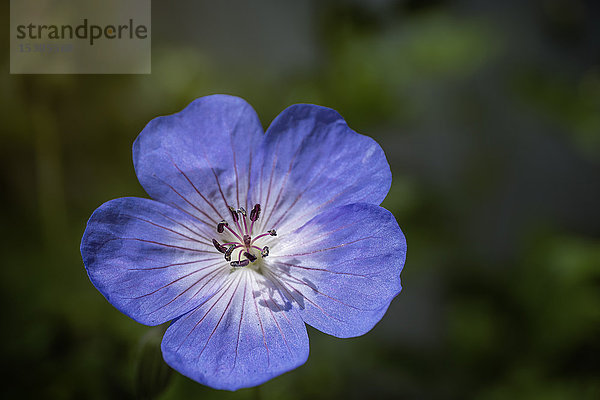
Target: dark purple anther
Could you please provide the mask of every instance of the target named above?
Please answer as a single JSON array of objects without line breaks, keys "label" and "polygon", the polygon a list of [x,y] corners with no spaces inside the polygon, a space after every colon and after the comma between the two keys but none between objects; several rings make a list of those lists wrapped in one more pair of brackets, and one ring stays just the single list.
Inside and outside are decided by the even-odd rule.
[{"label": "dark purple anther", "polygon": [[246,210],[242,207],[241,206],[238,210],[238,212],[244,216],[244,217],[248,215],[247,214]]},{"label": "dark purple anther", "polygon": [[268,230],[267,233],[268,233],[272,236],[277,236],[277,233],[275,229],[270,229],[272,230]]},{"label": "dark purple anther", "polygon": [[229,206],[229,210],[231,214],[232,218],[234,222],[238,222],[239,218],[237,211],[231,206]]},{"label": "dark purple anther", "polygon": [[247,235],[244,235],[243,237],[244,245],[247,247],[249,247],[251,243],[251,236]]},{"label": "dark purple anther", "polygon": [[231,257],[232,253],[236,246],[234,245],[232,245],[225,251],[224,256],[226,261],[231,261]]},{"label": "dark purple anther", "polygon": [[269,254],[269,248],[268,246],[264,246],[261,252],[261,255],[263,258],[268,256]]},{"label": "dark purple anther", "polygon": [[253,262],[257,260],[257,257],[252,254],[248,252],[244,252],[243,255],[251,262]]},{"label": "dark purple anther", "polygon": [[250,219],[253,223],[254,222],[259,219],[261,210],[261,208],[260,204],[256,204],[253,208],[250,213]]},{"label": "dark purple anther", "polygon": [[222,233],[224,232],[224,228],[229,225],[228,224],[225,220],[223,220],[217,224],[217,231],[218,233]]},{"label": "dark purple anther", "polygon": [[212,242],[214,246],[219,252],[224,253],[226,252],[226,248],[220,244],[217,240],[213,239],[212,238]]},{"label": "dark purple anther", "polygon": [[243,267],[247,266],[250,262],[250,261],[246,259],[244,260],[238,261],[234,261],[230,262],[230,265],[233,267]]}]

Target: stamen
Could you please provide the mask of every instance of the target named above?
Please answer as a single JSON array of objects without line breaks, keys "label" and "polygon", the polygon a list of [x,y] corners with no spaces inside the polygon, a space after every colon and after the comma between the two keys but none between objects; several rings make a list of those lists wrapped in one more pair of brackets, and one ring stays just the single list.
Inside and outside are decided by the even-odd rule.
[{"label": "stamen", "polygon": [[228,207],[232,217],[233,221],[237,223],[239,219],[239,217],[236,210],[231,206]]},{"label": "stamen", "polygon": [[238,214],[239,210],[237,210],[231,206],[227,206],[229,210],[233,220],[237,227],[239,232],[241,233],[243,231],[239,222],[239,218],[240,219]]},{"label": "stamen", "polygon": [[224,256],[226,261],[231,261],[231,257],[233,250],[238,246],[234,245],[232,245],[225,251]]},{"label": "stamen", "polygon": [[235,268],[248,266],[247,265],[251,262],[247,259],[239,261],[234,261],[230,262],[230,265]]},{"label": "stamen", "polygon": [[264,246],[261,252],[261,255],[263,258],[268,256],[269,254],[269,248],[268,246]]},{"label": "stamen", "polygon": [[[240,240],[240,242],[244,240],[237,234],[237,233],[227,226],[226,225],[227,230],[229,230],[231,234],[235,236],[236,238]],[[239,222],[238,224],[237,223],[239,229]]]},{"label": "stamen", "polygon": [[220,244],[217,240],[213,239],[212,238],[212,242],[214,246],[219,252],[224,253],[226,252],[226,247]]},{"label": "stamen", "polygon": [[219,233],[223,233],[225,227],[228,227],[228,223],[224,220],[223,220],[217,224],[217,232]]},{"label": "stamen", "polygon": [[257,241],[259,239],[266,236],[277,236],[275,229],[270,229],[272,230],[268,230],[267,233],[264,233],[256,236],[252,239],[251,243],[253,243]]},{"label": "stamen", "polygon": [[259,219],[261,210],[261,208],[260,204],[256,204],[253,208],[250,213],[250,219],[253,223],[254,222]]},{"label": "stamen", "polygon": [[249,233],[246,219],[247,214],[245,209],[242,207],[241,206],[238,210],[239,213],[243,215],[243,217],[244,231],[247,235]]},{"label": "stamen", "polygon": [[[258,258],[257,252],[251,253],[252,249],[257,250],[262,258],[269,256],[269,247],[265,246],[261,248],[254,244],[259,239],[266,236],[277,236],[276,229],[270,229],[265,233],[252,237],[252,231],[254,223],[259,219],[261,212],[261,205],[257,203],[253,207],[249,213],[243,207],[239,207],[237,210],[231,206],[227,206],[230,212],[232,219],[237,227],[237,232],[232,229],[226,220],[221,220],[217,225],[217,233],[224,233],[226,228],[239,241],[224,239],[226,243],[222,244],[217,239],[212,239],[212,243],[216,250],[224,254],[224,258],[233,267],[243,267],[255,262]],[[238,248],[237,260],[232,261],[233,251]],[[247,222],[248,213],[251,223],[249,228]],[[240,220],[243,220],[243,229]],[[243,261],[242,256],[246,258]]]}]

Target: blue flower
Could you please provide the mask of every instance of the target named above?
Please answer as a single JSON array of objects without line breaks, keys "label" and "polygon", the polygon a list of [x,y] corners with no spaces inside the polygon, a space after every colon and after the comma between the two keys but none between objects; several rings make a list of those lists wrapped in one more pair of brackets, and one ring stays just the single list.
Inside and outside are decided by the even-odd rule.
[{"label": "blue flower", "polygon": [[404,236],[392,214],[379,206],[391,185],[391,173],[383,151],[375,141],[351,130],[336,111],[319,106],[303,104],[284,109],[264,134],[256,112],[243,99],[223,95],[199,98],[179,113],[154,119],[145,127],[133,145],[134,166],[139,181],[153,200],[132,197],[115,199],[100,206],[89,219],[80,250],[91,281],[115,308],[142,324],[155,325],[172,321],[164,336],[161,347],[166,363],[183,374],[212,388],[232,390],[258,385],[306,362],[309,351],[306,323],[330,335],[345,338],[365,334],[378,322],[401,289],[400,276],[407,250]]}]

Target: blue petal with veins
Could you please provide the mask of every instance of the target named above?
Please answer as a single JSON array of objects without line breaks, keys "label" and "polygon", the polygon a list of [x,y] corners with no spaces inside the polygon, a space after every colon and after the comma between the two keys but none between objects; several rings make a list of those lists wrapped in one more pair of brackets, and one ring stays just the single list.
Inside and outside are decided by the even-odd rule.
[{"label": "blue petal with veins", "polygon": [[284,109],[264,134],[259,119],[250,105],[238,97],[215,95],[195,100],[181,112],[152,120],[139,135],[133,146],[134,167],[140,183],[153,199],[123,198],[104,203],[92,214],[82,239],[81,252],[90,280],[112,305],[135,320],[149,326],[172,321],[163,338],[162,349],[165,361],[184,375],[213,388],[231,390],[255,386],[303,364],[309,355],[309,344],[305,323],[336,337],[350,337],[365,334],[382,318],[392,300],[401,291],[400,276],[406,257],[406,240],[392,214],[378,206],[389,190],[392,176],[384,153],[375,141],[350,129],[337,111],[305,103]]}]

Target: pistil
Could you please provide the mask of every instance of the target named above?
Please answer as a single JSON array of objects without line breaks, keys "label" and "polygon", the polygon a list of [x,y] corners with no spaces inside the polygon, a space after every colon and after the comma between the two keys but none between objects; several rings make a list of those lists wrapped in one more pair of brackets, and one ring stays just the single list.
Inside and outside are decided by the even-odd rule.
[{"label": "pistil", "polygon": [[[242,207],[236,209],[230,206],[228,208],[235,227],[237,227],[237,233],[229,224],[226,220],[219,221],[216,228],[218,234],[224,234],[227,229],[238,241],[226,241],[222,245],[217,239],[211,239],[216,250],[223,254],[226,261],[230,262],[231,267],[237,268],[244,267],[258,260],[258,256],[253,251],[257,252],[262,259],[269,255],[269,246],[260,247],[254,244],[259,239],[268,236],[277,236],[275,229],[270,229],[265,233],[252,237],[254,223],[260,218],[261,210],[260,204],[255,204],[248,215],[246,210]],[[233,253],[235,249],[239,249],[237,261],[231,261]],[[249,225],[247,218],[251,219]]]}]

